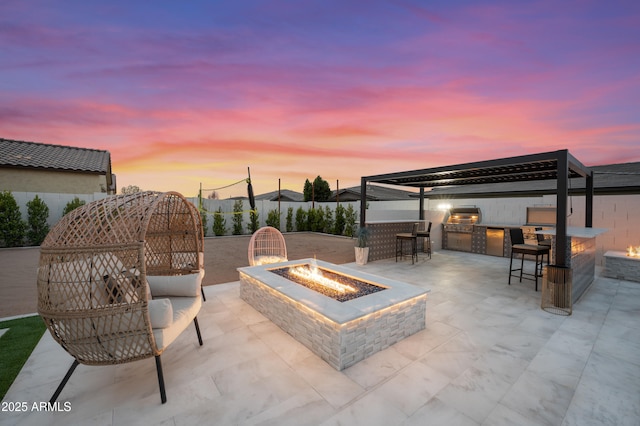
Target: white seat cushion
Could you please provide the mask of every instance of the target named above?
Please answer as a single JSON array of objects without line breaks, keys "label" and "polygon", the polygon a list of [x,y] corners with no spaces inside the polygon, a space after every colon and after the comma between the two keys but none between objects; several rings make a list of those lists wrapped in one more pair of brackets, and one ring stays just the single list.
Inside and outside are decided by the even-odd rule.
[{"label": "white seat cushion", "polygon": [[170,327],[166,328],[154,328],[153,332],[157,348],[162,351],[175,340],[187,327],[191,325],[193,320],[197,315],[202,305],[202,301],[199,292],[196,297],[172,297],[168,298],[171,303],[173,311],[173,320]]},{"label": "white seat cushion", "polygon": [[151,328],[167,328],[171,326],[173,322],[173,308],[171,302],[168,298],[158,298],[160,299],[149,300],[148,305]]},{"label": "white seat cushion", "polygon": [[282,256],[272,255],[263,255],[261,256],[256,256],[254,260],[254,265],[258,266],[261,265],[278,263],[287,261],[287,258]]}]

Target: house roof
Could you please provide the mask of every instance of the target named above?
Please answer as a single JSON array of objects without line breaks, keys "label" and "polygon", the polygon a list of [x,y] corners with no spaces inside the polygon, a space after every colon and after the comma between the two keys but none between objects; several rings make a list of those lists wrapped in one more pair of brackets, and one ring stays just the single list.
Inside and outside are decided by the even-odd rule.
[{"label": "house roof", "polygon": [[[304,194],[290,190],[284,189],[280,191],[280,201],[304,201]],[[272,191],[267,193],[254,196],[256,200],[278,201],[278,191]]]},{"label": "house roof", "polygon": [[[399,189],[370,184],[367,188],[367,200],[374,201],[385,201],[408,200],[418,195],[417,193]],[[340,200],[360,200],[361,192],[361,186],[356,186],[354,187],[340,189],[339,194]],[[331,197],[332,201],[336,199],[336,191],[332,191]]]},{"label": "house roof", "polygon": [[[382,201],[405,200],[410,199],[418,194],[409,191],[401,190],[394,188],[390,188],[377,185],[369,185],[367,192],[367,199],[373,201]],[[359,200],[361,192],[359,185],[355,187],[344,188],[339,190],[339,196],[341,201],[348,201]],[[304,202],[304,194],[299,192],[284,189],[280,191],[280,197],[281,201]],[[254,196],[256,200],[278,201],[278,190],[265,193]],[[336,198],[336,191],[332,191],[329,200],[334,202]]]},{"label": "house roof", "polygon": [[98,173],[110,173],[110,151],[38,143],[12,140],[0,138],[0,167],[6,167],[71,171]]}]

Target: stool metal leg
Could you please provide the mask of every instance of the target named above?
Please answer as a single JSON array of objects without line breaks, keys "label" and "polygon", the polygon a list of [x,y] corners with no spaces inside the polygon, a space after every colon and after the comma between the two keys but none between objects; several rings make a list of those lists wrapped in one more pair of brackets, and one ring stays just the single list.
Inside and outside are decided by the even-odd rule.
[{"label": "stool metal leg", "polygon": [[513,259],[513,252],[511,252],[510,263],[510,268],[509,274],[508,285],[512,284],[511,283],[512,271],[513,271],[512,267]]}]

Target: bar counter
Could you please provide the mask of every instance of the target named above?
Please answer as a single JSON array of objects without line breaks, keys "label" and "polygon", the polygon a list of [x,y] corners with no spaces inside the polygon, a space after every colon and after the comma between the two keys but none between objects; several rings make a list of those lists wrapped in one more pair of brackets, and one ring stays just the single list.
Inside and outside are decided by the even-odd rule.
[{"label": "bar counter", "polygon": [[[370,231],[369,240],[369,261],[381,260],[395,257],[396,238],[396,234],[401,233],[411,232],[414,223],[420,223],[420,229],[425,229],[425,220],[396,220],[394,221],[368,221],[366,224]],[[423,251],[423,238],[418,238],[417,242],[418,244],[417,251]],[[409,249],[409,245],[407,243],[404,248]]]},{"label": "bar counter", "polygon": [[[566,266],[570,268],[572,273],[572,303],[576,302],[588,288],[594,280],[595,275],[596,237],[601,234],[607,231],[607,229],[599,228],[577,227],[567,227],[567,241],[565,249]],[[554,229],[536,231],[537,234],[548,235],[552,236],[551,255],[551,264],[556,265],[556,229]]]}]

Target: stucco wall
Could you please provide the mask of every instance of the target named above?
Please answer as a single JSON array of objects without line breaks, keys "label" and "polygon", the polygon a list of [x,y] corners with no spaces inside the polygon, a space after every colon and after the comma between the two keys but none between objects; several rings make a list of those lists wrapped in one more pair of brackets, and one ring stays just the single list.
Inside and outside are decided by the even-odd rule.
[{"label": "stucco wall", "polygon": [[91,194],[95,193],[106,192],[107,187],[106,176],[104,175],[76,172],[53,171],[5,168],[0,168],[0,190],[8,190],[14,192],[32,192],[78,194]]},{"label": "stucco wall", "polygon": [[[609,230],[596,238],[596,264],[602,266],[605,252],[609,250],[625,250],[629,245],[640,246],[640,194],[636,195],[606,195],[594,197],[593,227]],[[440,249],[441,233],[441,224],[445,216],[441,206],[448,203],[452,206],[475,205],[481,209],[483,224],[521,225],[526,222],[526,208],[534,206],[555,206],[556,202],[555,194],[546,196],[514,198],[491,198],[440,200],[425,200],[425,220],[432,222],[432,242],[434,250]],[[368,202],[367,220],[418,220],[418,201]],[[55,224],[60,217],[65,204],[76,195],[87,202],[107,196],[105,193],[79,194],[36,193],[46,202],[50,209],[49,224]],[[571,197],[569,204],[573,209],[573,213],[569,212],[568,226],[584,226],[585,208],[584,197]],[[233,200],[204,200],[207,210],[214,212],[219,206],[226,214],[228,234],[231,232],[232,222]],[[258,201],[256,205],[261,226],[265,224],[269,210],[277,209],[278,202]],[[27,217],[26,203],[34,198],[35,192],[20,192],[12,191],[21,209],[24,221]],[[285,228],[287,208],[292,206],[295,212],[300,207],[306,210],[311,207],[311,203],[281,202],[281,229]],[[249,222],[248,201],[244,200],[245,211],[243,221],[245,232]],[[335,203],[316,203],[316,207],[329,206],[330,210],[335,210]],[[341,203],[344,207],[351,203],[359,215],[359,202]],[[214,220],[210,215],[208,223],[208,234],[212,235],[211,228]],[[197,198],[189,198],[191,202],[197,205]]]}]

